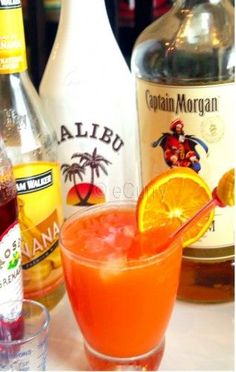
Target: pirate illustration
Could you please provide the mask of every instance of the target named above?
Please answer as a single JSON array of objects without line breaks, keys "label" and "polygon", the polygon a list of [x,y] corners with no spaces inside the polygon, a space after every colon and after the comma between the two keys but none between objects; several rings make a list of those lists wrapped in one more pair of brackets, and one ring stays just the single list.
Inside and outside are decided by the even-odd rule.
[{"label": "pirate illustration", "polygon": [[194,171],[199,172],[201,168],[200,163],[200,157],[198,153],[195,149],[196,145],[200,145],[205,151],[207,155],[208,151],[208,146],[201,140],[193,135],[185,135],[183,128],[184,128],[184,123],[178,118],[171,122],[170,127],[171,133],[163,133],[161,137],[152,143],[152,147],[161,146],[164,153],[164,157],[165,161],[169,167],[176,167],[180,166],[192,168]]}]

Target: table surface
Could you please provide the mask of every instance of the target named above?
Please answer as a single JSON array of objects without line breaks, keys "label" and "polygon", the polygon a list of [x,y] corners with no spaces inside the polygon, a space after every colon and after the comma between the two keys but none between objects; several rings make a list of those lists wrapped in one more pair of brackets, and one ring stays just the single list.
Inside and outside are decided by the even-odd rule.
[{"label": "table surface", "polygon": [[[216,304],[194,304],[177,301],[166,335],[166,347],[163,359],[160,366],[160,370],[165,371],[234,371],[234,303]],[[51,322],[49,334],[49,343],[48,370],[65,371],[73,370],[76,371],[84,371],[88,369],[83,350],[82,338],[70,306],[67,296],[65,295],[58,305],[51,312]]]}]

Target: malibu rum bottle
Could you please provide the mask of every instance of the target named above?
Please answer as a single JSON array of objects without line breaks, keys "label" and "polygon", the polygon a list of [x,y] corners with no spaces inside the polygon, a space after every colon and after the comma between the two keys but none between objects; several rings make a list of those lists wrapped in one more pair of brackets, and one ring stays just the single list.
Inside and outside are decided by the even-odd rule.
[{"label": "malibu rum bottle", "polygon": [[45,303],[49,308],[54,306],[62,296],[64,292],[62,271],[58,241],[59,237],[59,228],[62,222],[62,206],[60,184],[59,167],[56,150],[57,149],[56,136],[44,118],[40,100],[28,76],[27,69],[21,2],[16,0],[11,2],[0,2],[0,131],[5,143],[6,149],[13,166],[17,190],[19,214],[19,220],[22,236],[22,259],[24,290],[24,297],[36,299]]},{"label": "malibu rum bottle", "polygon": [[[168,168],[182,166],[191,168],[205,178],[210,187],[214,188],[221,175],[234,165],[235,136],[234,131],[235,92],[234,73],[234,13],[232,2],[228,0],[190,0],[186,1],[176,1],[170,10],[159,19],[155,21],[142,32],[136,41],[132,56],[132,69],[136,81],[137,103],[141,149],[141,165],[143,186],[156,175]],[[229,209],[217,208],[214,221],[206,235],[192,246],[184,249],[182,271],[178,295],[180,299],[207,302],[229,301],[233,299],[234,281],[233,262],[234,258],[233,241],[233,211]]]},{"label": "malibu rum bottle", "polygon": [[111,200],[137,199],[139,185],[138,168],[139,163],[138,159],[139,153],[136,140],[137,134],[135,107],[135,93],[131,78],[131,74],[120,51],[112,31],[107,14],[104,0],[62,0],[60,17],[58,30],[53,48],[40,85],[40,92],[46,110],[56,131],[59,145],[59,158],[61,165],[61,173],[63,188],[63,201],[65,218],[82,207],[86,207]]}]

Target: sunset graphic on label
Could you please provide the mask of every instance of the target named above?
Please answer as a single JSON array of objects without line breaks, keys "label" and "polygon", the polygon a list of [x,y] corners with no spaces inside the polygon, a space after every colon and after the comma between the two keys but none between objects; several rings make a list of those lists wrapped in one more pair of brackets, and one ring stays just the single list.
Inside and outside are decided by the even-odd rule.
[{"label": "sunset graphic on label", "polygon": [[[87,152],[81,153],[76,153],[72,155],[71,160],[77,158],[79,162],[73,162],[70,164],[62,164],[61,169],[64,179],[65,183],[72,182],[73,184],[72,188],[68,192],[66,200],[67,204],[77,206],[89,206],[105,202],[105,196],[103,192],[99,187],[94,184],[96,178],[100,177],[101,172],[108,176],[107,168],[105,167],[112,163],[106,159],[101,155],[97,154],[97,148],[94,149],[91,155]],[[90,174],[90,183],[78,182],[79,181],[83,181],[83,177],[87,174],[88,171]]]},{"label": "sunset graphic on label", "polygon": [[86,194],[87,196],[91,187],[92,190],[87,205],[93,205],[102,203],[106,201],[105,196],[103,192],[98,186],[87,183],[81,183],[76,185],[71,188],[67,195],[67,201],[66,199],[67,204],[77,206],[81,205],[81,201],[86,199]]}]

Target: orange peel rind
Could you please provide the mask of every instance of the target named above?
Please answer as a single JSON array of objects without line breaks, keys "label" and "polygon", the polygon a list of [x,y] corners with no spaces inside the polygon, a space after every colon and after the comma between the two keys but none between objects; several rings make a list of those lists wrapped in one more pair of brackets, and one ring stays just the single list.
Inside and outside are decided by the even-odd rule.
[{"label": "orange peel rind", "polygon": [[229,206],[234,206],[235,204],[235,191],[234,193],[235,185],[235,170],[232,168],[222,176],[218,183],[216,190],[216,194],[217,196],[224,205]]}]

